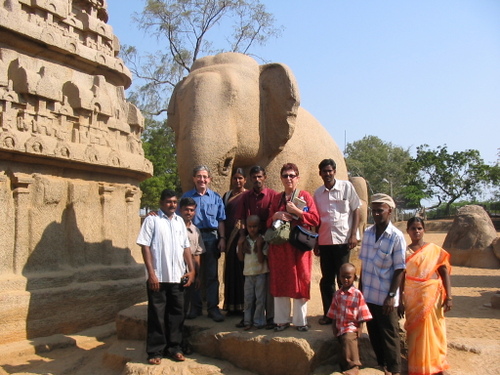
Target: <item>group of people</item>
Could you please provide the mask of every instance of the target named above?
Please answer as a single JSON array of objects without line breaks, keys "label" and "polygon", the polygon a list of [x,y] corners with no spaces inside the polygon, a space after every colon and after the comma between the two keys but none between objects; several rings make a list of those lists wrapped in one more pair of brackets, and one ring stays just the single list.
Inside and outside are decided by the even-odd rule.
[{"label": "group of people", "polygon": [[[265,186],[266,172],[261,166],[251,167],[249,174],[252,189],[246,190],[246,177],[242,169],[233,172],[231,190],[221,196],[209,188],[210,172],[206,165],[193,169],[194,189],[183,194],[178,210],[176,193],[166,190],[160,198],[160,211],[145,218],[137,243],[141,245],[148,278],[148,323],[147,350],[149,363],[158,365],[165,354],[178,361],[185,360],[182,350],[182,326],[184,318],[193,319],[202,314],[201,284],[205,292],[208,317],[219,323],[225,319],[219,308],[218,262],[221,253],[225,251],[224,282],[224,309],[226,314],[243,314],[243,319],[236,325],[246,330],[265,328],[280,332],[293,325],[300,332],[308,332],[307,305],[310,295],[313,254],[319,256],[322,275],[320,285],[323,313],[319,325],[332,325],[334,334],[340,341],[343,354],[341,364],[345,374],[357,374],[361,365],[357,343],[364,321],[379,365],[386,374],[401,374],[401,360],[398,318],[406,313],[409,374],[439,374],[446,369],[446,339],[443,313],[452,307],[449,255],[437,245],[424,243],[425,224],[419,217],[409,220],[407,230],[411,243],[407,247],[404,235],[390,222],[395,200],[385,194],[374,194],[371,199],[371,210],[375,224],[364,232],[359,257],[362,263],[359,281],[354,264],[349,263],[350,253],[360,240],[359,226],[361,202],[352,184],[335,178],[337,164],[330,158],[319,163],[319,173],[324,183],[312,194],[298,188],[300,177],[298,167],[292,163],[284,164],[280,171],[283,191],[279,193]],[[267,229],[284,222],[318,232],[318,242],[313,251],[300,250],[288,241],[281,243],[267,243],[263,237]]]}]

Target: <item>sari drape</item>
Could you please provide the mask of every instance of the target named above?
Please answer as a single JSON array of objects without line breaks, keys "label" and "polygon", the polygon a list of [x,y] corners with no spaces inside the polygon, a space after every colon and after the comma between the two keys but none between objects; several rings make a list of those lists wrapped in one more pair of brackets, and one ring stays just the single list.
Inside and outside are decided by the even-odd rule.
[{"label": "sari drape", "polygon": [[425,245],[407,258],[404,291],[405,312],[406,316],[405,328],[407,332],[408,352],[408,375],[431,375],[446,370],[449,366],[446,360],[446,329],[443,310],[443,304],[446,294],[442,281],[438,273],[438,268],[444,265],[450,273],[451,267],[449,261],[450,256],[445,250],[434,244],[430,243]]},{"label": "sari drape", "polygon": [[238,258],[236,252],[237,243],[239,238],[239,234],[240,224],[237,219],[237,213],[242,202],[242,198],[243,194],[239,194],[234,197],[229,190],[223,197],[226,213],[225,227],[226,247],[224,273],[224,300],[223,309],[229,312],[242,312],[244,308],[244,281],[243,270],[244,264]]}]

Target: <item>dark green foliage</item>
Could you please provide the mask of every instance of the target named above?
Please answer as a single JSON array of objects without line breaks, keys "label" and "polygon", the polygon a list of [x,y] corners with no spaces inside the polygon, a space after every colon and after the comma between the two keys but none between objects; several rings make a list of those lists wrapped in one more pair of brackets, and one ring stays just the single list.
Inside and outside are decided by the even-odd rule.
[{"label": "dark green foliage", "polygon": [[152,162],[154,167],[154,175],[140,184],[143,195],[141,201],[141,207],[146,208],[149,210],[157,208],[161,190],[168,188],[181,192],[180,183],[177,171],[176,155],[175,148],[175,135],[171,129],[163,122],[151,120],[146,120],[146,129],[143,135],[143,146],[146,158]]},{"label": "dark green foliage", "polygon": [[446,203],[445,214],[449,213],[451,205],[459,199],[474,199],[482,193],[484,189],[498,182],[498,166],[490,166],[485,164],[478,150],[473,150],[457,151],[449,153],[446,145],[442,146],[438,146],[435,150],[429,149],[429,145],[422,145],[417,148],[417,155],[408,166],[408,170],[413,177],[410,182],[410,185],[423,190],[426,196],[438,199]]},{"label": "dark green foliage", "polygon": [[[400,207],[411,202],[403,191],[407,180],[406,165],[411,159],[409,151],[393,144],[389,142],[385,142],[375,136],[366,136],[362,139],[348,144],[346,148],[346,161],[348,169],[351,175],[365,177],[369,186],[370,194],[375,193],[384,193],[392,195]],[[414,197],[416,191],[411,198],[414,200],[418,199]]]}]

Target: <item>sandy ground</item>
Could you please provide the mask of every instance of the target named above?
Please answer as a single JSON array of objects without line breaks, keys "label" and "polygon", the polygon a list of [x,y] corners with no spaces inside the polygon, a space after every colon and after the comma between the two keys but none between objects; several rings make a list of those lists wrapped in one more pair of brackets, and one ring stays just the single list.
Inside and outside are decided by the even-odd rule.
[{"label": "sandy ground", "polygon": [[[449,375],[479,375],[500,374],[500,311],[487,307],[492,295],[500,289],[500,270],[453,267],[452,274],[452,281],[454,308],[447,314],[448,358],[451,368],[448,372]],[[80,336],[72,336],[77,342],[76,347],[57,349],[44,353],[34,354],[32,350],[15,349],[15,343],[7,350],[0,348],[0,374],[59,374],[86,375],[90,374],[117,375],[121,374],[121,369],[104,366],[103,361],[107,349],[116,339],[116,335],[103,335],[108,337],[94,338],[92,334]],[[319,282],[318,266],[315,262],[312,296],[309,306],[309,315],[311,320],[317,320],[321,313],[321,305],[317,283]],[[195,357],[196,361],[215,365],[221,369],[221,373],[232,375],[246,375],[250,373],[212,359]],[[426,241],[442,245],[446,233],[442,232],[427,232]],[[361,371],[362,375],[382,374],[378,370],[366,368]],[[324,375],[320,368],[314,375]]]}]

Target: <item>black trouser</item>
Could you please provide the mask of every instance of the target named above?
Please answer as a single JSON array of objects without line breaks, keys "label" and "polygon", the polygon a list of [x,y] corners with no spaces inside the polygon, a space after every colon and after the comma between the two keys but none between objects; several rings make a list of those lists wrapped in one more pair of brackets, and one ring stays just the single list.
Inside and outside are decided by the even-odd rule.
[{"label": "black trouser", "polygon": [[369,310],[373,318],[372,320],[367,321],[367,327],[372,347],[376,355],[379,366],[386,366],[388,371],[394,373],[399,373],[401,370],[401,353],[397,309],[395,308],[391,314],[387,315],[383,314],[383,307],[375,304],[368,303]]},{"label": "black trouser", "polygon": [[336,284],[340,284],[338,282],[339,270],[342,264],[349,262],[350,250],[348,244],[340,244],[338,245],[323,245],[319,246],[320,256],[320,265],[322,276],[320,283],[320,288],[324,314],[325,317],[331,305],[333,295],[336,289]]},{"label": "black trouser", "polygon": [[146,350],[149,357],[157,356],[162,357],[166,348],[172,353],[181,352],[182,333],[184,318],[184,297],[183,288],[180,283],[160,283],[160,291],[153,291],[147,287],[148,299],[147,345]]}]

